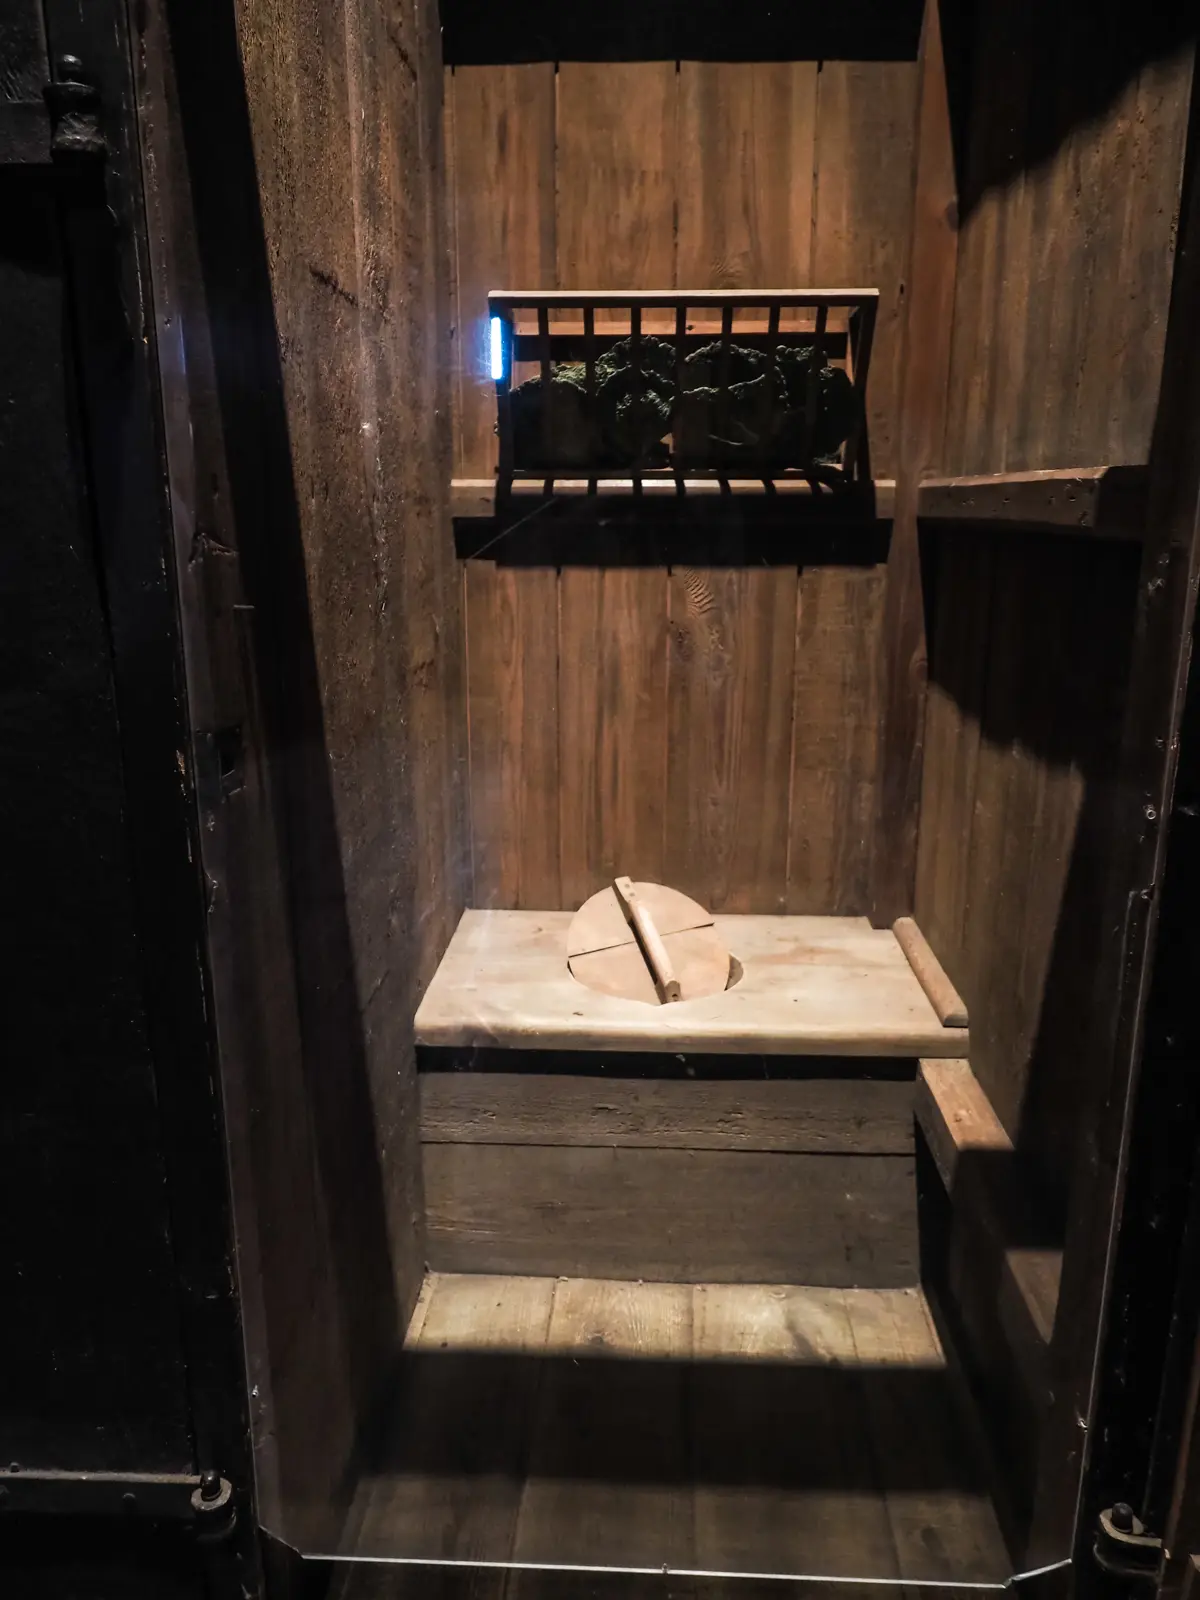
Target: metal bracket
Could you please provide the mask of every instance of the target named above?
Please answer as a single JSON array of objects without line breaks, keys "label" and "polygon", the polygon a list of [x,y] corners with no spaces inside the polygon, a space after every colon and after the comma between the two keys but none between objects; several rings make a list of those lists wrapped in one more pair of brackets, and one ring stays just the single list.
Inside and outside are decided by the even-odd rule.
[{"label": "metal bracket", "polygon": [[1094,1549],[1095,1560],[1102,1569],[1122,1578],[1157,1583],[1162,1564],[1163,1552],[1161,1539],[1148,1534],[1144,1525],[1129,1505],[1120,1502],[1101,1512],[1098,1519]]},{"label": "metal bracket", "polygon": [[51,119],[50,151],[53,161],[74,163],[103,160],[107,153],[107,147],[100,123],[101,100],[98,88],[88,80],[81,59],[70,54],[56,58],[54,80],[46,86],[45,96]]},{"label": "metal bracket", "polygon": [[158,1521],[195,1522],[198,1536],[206,1541],[224,1539],[232,1531],[236,1517],[231,1483],[212,1470],[197,1475],[181,1474],[95,1473],[26,1469],[15,1463],[0,1469],[0,1511],[8,1514],[132,1515]]}]

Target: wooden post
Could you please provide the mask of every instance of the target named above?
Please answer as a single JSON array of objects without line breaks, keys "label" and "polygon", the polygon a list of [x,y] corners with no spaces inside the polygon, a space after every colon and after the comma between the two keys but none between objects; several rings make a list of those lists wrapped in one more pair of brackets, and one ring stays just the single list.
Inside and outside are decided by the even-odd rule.
[{"label": "wooden post", "polygon": [[[920,50],[915,203],[908,279],[910,298],[905,328],[895,512],[888,563],[884,623],[883,707],[880,734],[880,779],[876,791],[871,922],[885,928],[913,909],[926,675],[925,626],[918,545],[917,492],[921,475],[939,465],[944,442],[957,253],[957,206],[955,172],[938,0],[926,0]],[[864,324],[864,345],[871,324]]]}]

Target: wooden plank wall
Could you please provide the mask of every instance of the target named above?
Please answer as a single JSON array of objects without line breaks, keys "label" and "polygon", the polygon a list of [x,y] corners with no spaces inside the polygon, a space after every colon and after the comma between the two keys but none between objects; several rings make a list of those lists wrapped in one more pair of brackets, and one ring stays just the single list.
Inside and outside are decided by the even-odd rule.
[{"label": "wooden plank wall", "polygon": [[[1090,1016],[1088,960],[1105,854],[1102,811],[1118,738],[1138,569],[1138,549],[1013,532],[1008,539],[964,528],[925,534],[934,601],[916,899],[916,918],[969,1003],[973,1068],[1010,1134],[1061,1169],[1080,1080],[1083,1026]],[[1138,67],[1107,2],[1083,38],[1071,7],[992,1],[978,8],[958,260],[944,473],[965,473],[1146,463],[1157,409],[1192,75],[1190,47]]]},{"label": "wooden plank wall", "polygon": [[[482,907],[573,908],[615,872],[670,881],[718,910],[857,914],[867,911],[878,765],[883,566],[822,563],[712,567],[698,554],[695,565],[507,567],[485,557],[465,562],[474,903]],[[900,320],[910,224],[915,62],[718,64],[687,61],[464,67],[447,72],[446,95],[457,361],[455,476],[488,478],[495,464],[493,388],[487,376],[485,291],[490,287],[769,287],[822,283],[879,285],[883,296],[868,399],[873,472],[894,475]]]},{"label": "wooden plank wall", "polygon": [[[464,904],[466,847],[461,591],[448,508],[450,468],[448,310],[442,171],[442,73],[436,5],[424,0],[388,14],[356,0],[320,0],[304,9],[268,0],[238,0],[236,12],[270,301],[246,311],[248,344],[265,332],[273,372],[255,378],[269,408],[282,390],[285,469],[260,524],[238,528],[245,549],[257,551],[252,628],[286,644],[280,660],[260,660],[265,698],[284,704],[286,737],[262,753],[277,799],[287,861],[286,914],[296,959],[301,1058],[280,1063],[264,1046],[275,1079],[245,1088],[254,1186],[273,1208],[266,1219],[239,1216],[239,1234],[257,1229],[267,1358],[275,1395],[263,1463],[278,1445],[280,1537],[310,1548],[345,1481],[346,1464],[419,1291],[424,1267],[423,1207],[412,1017]],[[249,988],[267,957],[255,950],[239,978]]]},{"label": "wooden plank wall", "polygon": [[1086,1091],[1090,1033],[1103,1025],[1091,1000],[1095,969],[1106,934],[1100,916],[1110,863],[1110,810],[1131,652],[1139,552],[1136,544],[1096,544],[1064,537],[954,529],[938,536],[938,583],[931,653],[915,917],[969,1006],[972,1068],[1014,1144],[1038,1160],[1047,1177],[1063,1179],[1081,1094]]},{"label": "wooden plank wall", "polygon": [[1157,402],[1172,270],[1192,67],[1190,47],[1137,67],[1130,57],[1127,14],[1106,0],[1082,29],[1077,7],[994,0],[979,7],[975,46],[980,67],[973,80],[959,253],[946,451],[942,471],[948,475],[1147,462]]}]

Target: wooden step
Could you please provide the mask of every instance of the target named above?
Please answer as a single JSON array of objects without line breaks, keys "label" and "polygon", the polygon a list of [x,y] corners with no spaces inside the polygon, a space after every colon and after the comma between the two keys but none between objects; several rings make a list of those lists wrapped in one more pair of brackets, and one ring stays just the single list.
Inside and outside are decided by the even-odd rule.
[{"label": "wooden step", "polygon": [[567,968],[566,939],[571,912],[466,911],[416,1015],[416,1042],[437,1047],[497,1046],[516,1049],[697,1052],[733,1055],[962,1056],[967,1047],[967,1030],[943,1026],[891,930],[873,929],[865,918],[741,915],[715,917],[717,935],[739,964],[742,976],[724,993],[680,1004],[652,1005],[600,994],[575,981]]}]

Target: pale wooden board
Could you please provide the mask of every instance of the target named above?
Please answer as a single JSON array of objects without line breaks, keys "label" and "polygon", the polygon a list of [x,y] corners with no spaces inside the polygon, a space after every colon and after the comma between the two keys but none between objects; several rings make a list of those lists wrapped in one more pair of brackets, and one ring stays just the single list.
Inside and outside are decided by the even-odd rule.
[{"label": "pale wooden board", "polygon": [[[693,1001],[724,992],[729,986],[734,973],[729,953],[711,924],[665,935],[662,940],[674,977],[680,985],[680,999],[670,1004]],[[656,1005],[669,1003],[661,1000],[642,952],[638,946],[623,945],[570,958],[569,967],[573,977],[586,986],[607,995],[629,998]]]},{"label": "pale wooden board", "polygon": [[[569,957],[636,943],[636,935],[611,884],[590,897],[571,920],[567,934],[566,950]],[[712,914],[694,900],[667,885],[637,881],[633,887],[649,912],[661,936],[712,924]]]},{"label": "pale wooden board", "polygon": [[666,1080],[525,1073],[425,1072],[420,1079],[423,1140],[429,1143],[472,1143],[710,1149],[911,1155],[913,1148],[913,1085],[910,1081],[830,1078],[709,1080],[683,1079]]},{"label": "pale wooden board", "polygon": [[948,1191],[953,1189],[960,1156],[964,1151],[1011,1152],[1013,1145],[965,1059],[921,1060],[917,1080],[916,1118],[924,1133],[941,1178]]},{"label": "pale wooden board", "polygon": [[841,1286],[892,1287],[918,1281],[915,1169],[908,1156],[766,1153],[748,1151],[429,1143],[423,1149],[429,1264],[444,1271],[564,1274],[675,1281],[784,1281]]},{"label": "pale wooden board", "polygon": [[682,1053],[829,1054],[934,1057],[966,1049],[965,1032],[943,1029],[890,930],[872,930],[864,918],[717,916],[714,924],[723,944],[743,966],[743,976],[730,990],[704,999],[656,1007],[599,994],[572,979],[565,960],[569,913],[494,912],[466,911],[416,1015],[416,1040],[430,1046],[500,1046],[543,1049],[669,1050]]}]

